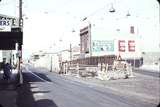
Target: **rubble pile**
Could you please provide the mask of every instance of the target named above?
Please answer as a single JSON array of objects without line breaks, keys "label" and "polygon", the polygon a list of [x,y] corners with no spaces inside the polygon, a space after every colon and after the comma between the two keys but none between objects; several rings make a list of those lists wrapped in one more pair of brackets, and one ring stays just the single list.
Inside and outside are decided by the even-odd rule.
[{"label": "rubble pile", "polygon": [[125,79],[129,78],[129,76],[126,71],[119,71],[121,70],[115,72],[111,71],[106,72],[100,71],[98,71],[98,73],[97,78],[101,80],[112,80],[121,79]]}]

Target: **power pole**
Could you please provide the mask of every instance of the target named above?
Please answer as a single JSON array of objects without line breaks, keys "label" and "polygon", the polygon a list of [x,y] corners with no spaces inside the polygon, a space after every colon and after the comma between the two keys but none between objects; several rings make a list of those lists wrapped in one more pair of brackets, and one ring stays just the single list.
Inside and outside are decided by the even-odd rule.
[{"label": "power pole", "polygon": [[[22,32],[22,35],[23,35],[23,17],[22,17],[22,0],[19,0],[19,28],[20,29],[19,32]],[[21,43],[18,43],[18,51],[22,51],[22,44]],[[20,57],[20,58],[23,56]],[[21,55],[23,55],[21,54]]]},{"label": "power pole", "polygon": [[23,24],[22,11],[22,0],[19,0],[19,26],[21,30],[22,32],[23,30]]},{"label": "power pole", "polygon": [[[22,36],[23,34],[23,23],[22,10],[22,0],[19,0],[19,30],[20,28],[19,32],[22,32]],[[22,51],[22,44],[20,43],[18,43],[18,51]]]},{"label": "power pole", "polygon": [[70,61],[72,61],[72,44],[70,44]]},{"label": "power pole", "polygon": [[[23,78],[21,65],[22,57],[22,44],[20,43],[18,43],[18,58],[19,62],[18,66],[19,78],[19,85],[23,84]],[[19,30],[20,28],[19,32],[22,32],[22,37],[23,35],[23,24],[22,11],[22,0],[19,0]]]}]

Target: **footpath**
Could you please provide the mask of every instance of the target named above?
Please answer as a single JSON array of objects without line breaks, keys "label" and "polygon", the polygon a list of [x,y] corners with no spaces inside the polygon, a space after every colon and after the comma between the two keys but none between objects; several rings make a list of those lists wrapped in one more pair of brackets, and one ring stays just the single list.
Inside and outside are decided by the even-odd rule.
[{"label": "footpath", "polygon": [[0,71],[0,107],[17,107],[16,102],[17,95],[18,95],[16,91],[16,82],[17,70],[13,70],[12,72],[12,76],[10,81],[4,80],[3,77],[3,73],[4,72]]}]

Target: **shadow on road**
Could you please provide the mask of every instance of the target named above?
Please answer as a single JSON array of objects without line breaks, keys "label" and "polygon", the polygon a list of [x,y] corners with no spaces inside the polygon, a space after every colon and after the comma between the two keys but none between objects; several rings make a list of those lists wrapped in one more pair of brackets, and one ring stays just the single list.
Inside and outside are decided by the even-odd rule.
[{"label": "shadow on road", "polygon": [[[39,90],[33,90],[39,87],[31,85],[34,84],[36,84],[38,82],[45,82],[37,78],[33,77],[34,76],[29,73],[25,72],[26,73],[23,73],[24,80],[24,84],[17,88],[18,97],[17,98],[17,106],[20,107],[58,107],[55,102],[49,99],[43,98],[43,96],[38,96],[38,99],[37,96],[35,100],[35,94],[41,94],[48,93],[51,91],[48,91],[44,90],[46,91],[41,90],[43,91]],[[46,77],[48,76],[43,75],[43,77],[45,77],[46,80],[50,80]],[[42,74],[40,74],[41,75],[42,77]]]},{"label": "shadow on road", "polygon": [[41,73],[33,72],[34,73],[38,76],[45,80],[45,81],[52,82],[51,78],[50,80],[46,75],[43,74],[45,73]]},{"label": "shadow on road", "polygon": [[52,80],[48,78],[45,74],[42,73],[32,72],[38,76],[38,78],[34,76],[34,77],[33,79],[33,74],[32,74],[28,72],[23,72],[24,78],[26,74],[27,76],[28,74],[27,79],[26,78],[24,82],[47,82],[45,81],[50,82],[52,82]]},{"label": "shadow on road", "polygon": [[54,103],[53,102],[53,101],[46,99],[41,100],[37,101],[37,107],[56,107],[58,106]]},{"label": "shadow on road", "polygon": [[[31,66],[26,66],[28,67],[23,67],[23,71],[27,71],[28,72],[23,72],[23,74],[24,74],[28,73],[29,76],[29,74],[32,75],[36,76],[37,78],[37,75],[39,79],[36,78],[34,80],[32,79],[31,78],[32,82],[37,82],[35,81],[39,82],[40,79],[41,81],[40,82],[46,81],[51,82],[52,82],[51,79],[50,79],[46,76],[48,75],[46,71],[48,70],[44,69],[46,70],[42,69],[38,68],[40,69],[36,68],[35,68]],[[44,71],[46,72],[43,72]],[[29,72],[30,72],[31,73],[29,73]],[[33,76],[31,76],[31,77],[32,77]],[[41,78],[39,78],[39,77],[40,77]],[[29,80],[30,80],[30,79],[29,78]],[[37,80],[38,80],[38,81],[37,81]]]}]

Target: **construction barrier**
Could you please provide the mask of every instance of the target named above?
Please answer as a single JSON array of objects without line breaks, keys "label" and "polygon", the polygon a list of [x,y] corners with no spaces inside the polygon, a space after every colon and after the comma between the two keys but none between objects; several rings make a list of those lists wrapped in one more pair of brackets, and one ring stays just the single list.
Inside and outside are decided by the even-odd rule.
[{"label": "construction barrier", "polygon": [[126,78],[133,77],[132,67],[131,64],[129,64],[125,61],[114,60],[112,64],[112,65],[107,64],[109,63],[99,63],[96,65],[92,65],[80,64],[78,63],[74,64],[66,62],[63,62],[61,66],[61,74],[67,74],[74,75],[78,77],[95,77],[101,80],[105,80],[116,79]]}]

